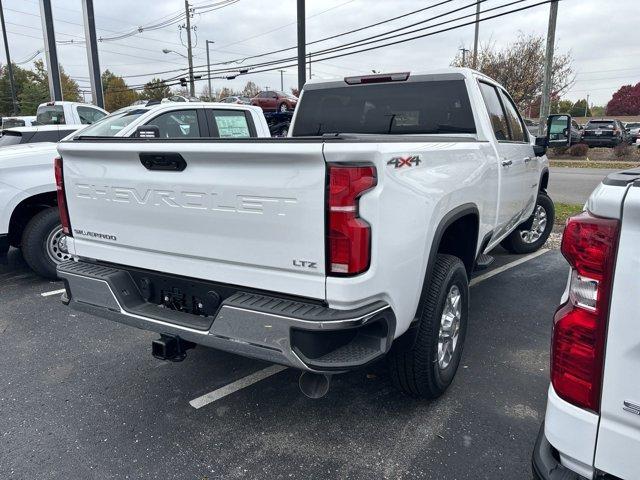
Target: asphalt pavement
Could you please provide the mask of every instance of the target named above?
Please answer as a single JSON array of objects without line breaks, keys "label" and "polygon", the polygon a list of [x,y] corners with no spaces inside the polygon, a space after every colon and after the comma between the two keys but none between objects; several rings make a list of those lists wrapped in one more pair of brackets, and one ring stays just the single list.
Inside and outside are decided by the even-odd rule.
[{"label": "asphalt pavement", "polygon": [[482,272],[471,289],[471,314],[466,346],[458,375],[448,392],[436,401],[415,400],[398,392],[390,383],[384,362],[347,374],[335,376],[329,394],[321,400],[308,400],[297,388],[298,373],[290,368],[196,410],[189,401],[269,366],[263,363],[204,348],[193,349],[183,363],[156,361],[149,352],[153,334],[73,311],[61,304],[58,295],[41,296],[45,292],[61,288],[61,283],[43,281],[28,271],[18,251],[13,250],[8,265],[0,266],[0,349],[3,367],[0,371],[0,479],[217,479],[221,478],[274,479],[417,479],[530,479],[530,460],[535,438],[544,415],[548,382],[548,354],[552,316],[566,281],[566,264],[556,250],[508,268],[517,257],[500,253],[491,270]]},{"label": "asphalt pavement", "polygon": [[555,202],[575,204],[584,204],[589,197],[591,193],[608,174],[619,171],[620,169],[575,168],[574,168],[551,167],[549,180],[548,191],[551,197]]}]

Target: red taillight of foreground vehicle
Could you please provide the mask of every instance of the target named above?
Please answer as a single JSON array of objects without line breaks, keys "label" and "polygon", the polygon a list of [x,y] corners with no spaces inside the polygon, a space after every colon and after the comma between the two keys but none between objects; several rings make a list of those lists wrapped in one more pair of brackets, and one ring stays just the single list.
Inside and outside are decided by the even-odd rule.
[{"label": "red taillight of foreground vehicle", "polygon": [[54,161],[54,169],[57,194],[57,201],[62,228],[65,235],[71,235],[71,230],[65,192],[63,172],[63,163],[61,157],[56,157]]},{"label": "red taillight of foreground vehicle", "polygon": [[568,219],[562,240],[561,251],[572,267],[569,291],[569,300],[555,313],[551,358],[551,380],[556,393],[565,400],[579,407],[599,412],[609,305],[619,230],[619,220],[596,217],[587,212]]},{"label": "red taillight of foreground vehicle", "polygon": [[359,196],[376,185],[376,171],[374,166],[350,166],[334,164],[329,164],[328,207],[327,218],[328,222],[327,245],[327,273],[334,275],[354,275],[364,272],[369,268],[371,251],[371,232],[369,224],[358,216]]}]

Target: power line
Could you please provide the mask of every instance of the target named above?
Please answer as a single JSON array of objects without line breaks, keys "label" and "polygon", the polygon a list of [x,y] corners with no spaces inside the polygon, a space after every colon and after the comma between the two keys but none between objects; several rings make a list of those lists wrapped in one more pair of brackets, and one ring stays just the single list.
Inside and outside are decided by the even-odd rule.
[{"label": "power line", "polygon": [[[329,51],[329,56],[313,60],[316,61],[321,61],[353,55],[364,52],[404,43],[450,31],[464,27],[475,23],[475,17],[474,20],[435,31],[407,38],[397,40],[379,45],[375,45],[346,53],[339,53],[335,55],[330,55],[333,51]],[[540,6],[557,0],[545,0],[540,2],[479,19],[483,22],[494,19]],[[278,66],[247,72],[253,74],[274,71],[283,68],[290,68],[298,65],[296,61],[285,65],[280,64]],[[178,78],[177,77],[164,79],[168,86],[177,85],[179,82],[170,83]],[[502,8],[511,4],[507,4],[491,9]],[[211,73],[224,73],[224,71],[214,71]],[[206,76],[202,76],[199,80],[206,80]],[[215,76],[211,78],[226,78]],[[288,61],[285,58],[282,63]],[[135,89],[140,87],[129,87]],[[520,2],[511,2],[515,4]],[[387,38],[382,40],[388,40]]]}]

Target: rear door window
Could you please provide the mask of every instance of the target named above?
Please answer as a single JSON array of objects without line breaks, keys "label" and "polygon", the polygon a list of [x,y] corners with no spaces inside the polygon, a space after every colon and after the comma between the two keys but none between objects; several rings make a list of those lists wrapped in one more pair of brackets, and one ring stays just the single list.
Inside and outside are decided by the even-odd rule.
[{"label": "rear door window", "polygon": [[211,136],[219,138],[249,138],[255,136],[255,129],[252,121],[247,112],[240,110],[233,110],[207,109],[207,119],[211,128]]},{"label": "rear door window", "polygon": [[77,112],[79,117],[82,124],[91,124],[96,122],[107,115],[103,112],[95,108],[84,106],[77,106]]},{"label": "rear door window", "polygon": [[527,139],[522,121],[515,106],[509,97],[500,88],[499,91],[500,97],[505,110],[508,125],[510,132],[510,140],[518,142],[525,142]]},{"label": "rear door window", "polygon": [[172,111],[161,114],[148,122],[147,125],[153,125],[158,127],[161,139],[177,139],[196,138],[206,136],[201,134],[196,109],[185,109]]},{"label": "rear door window", "polygon": [[313,136],[332,133],[387,134],[433,134],[476,133],[476,128],[464,80],[393,82],[307,90],[304,94],[304,101],[300,103],[293,132],[293,136]]},{"label": "rear door window", "polygon": [[494,86],[483,82],[479,83],[484,101],[488,111],[494,133],[498,141],[505,141],[509,140],[509,133],[506,116],[496,90]]}]

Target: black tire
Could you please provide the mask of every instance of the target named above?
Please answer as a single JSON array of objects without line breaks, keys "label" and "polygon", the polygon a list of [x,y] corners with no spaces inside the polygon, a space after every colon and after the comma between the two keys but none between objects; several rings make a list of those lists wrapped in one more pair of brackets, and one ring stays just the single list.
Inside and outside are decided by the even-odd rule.
[{"label": "black tire", "polygon": [[[555,209],[553,201],[546,192],[539,192],[533,214],[527,221],[522,224],[500,243],[509,252],[517,254],[523,254],[535,252],[543,246],[547,240],[553,228],[555,217]],[[529,243],[524,240],[521,231],[530,231],[536,211],[539,206],[544,209],[547,223],[543,231],[538,239]]]},{"label": "black tire", "polygon": [[57,264],[64,260],[66,256],[60,252],[59,261],[55,263],[47,252],[47,241],[50,234],[56,230],[60,230],[61,226],[57,207],[52,207],[44,210],[35,215],[28,223],[23,233],[21,249],[26,263],[38,274],[46,278],[53,279],[57,279],[56,268]]},{"label": "black tire", "polygon": [[[410,396],[433,399],[441,396],[452,382],[460,361],[467,329],[469,296],[468,277],[461,259],[451,255],[438,254],[430,279],[425,285],[425,300],[421,314],[415,341],[411,347],[393,348],[388,356],[388,361],[391,378],[396,387]],[[441,320],[448,294],[454,285],[459,289],[461,309],[457,343],[450,361],[442,369],[438,359],[438,345]]]}]

